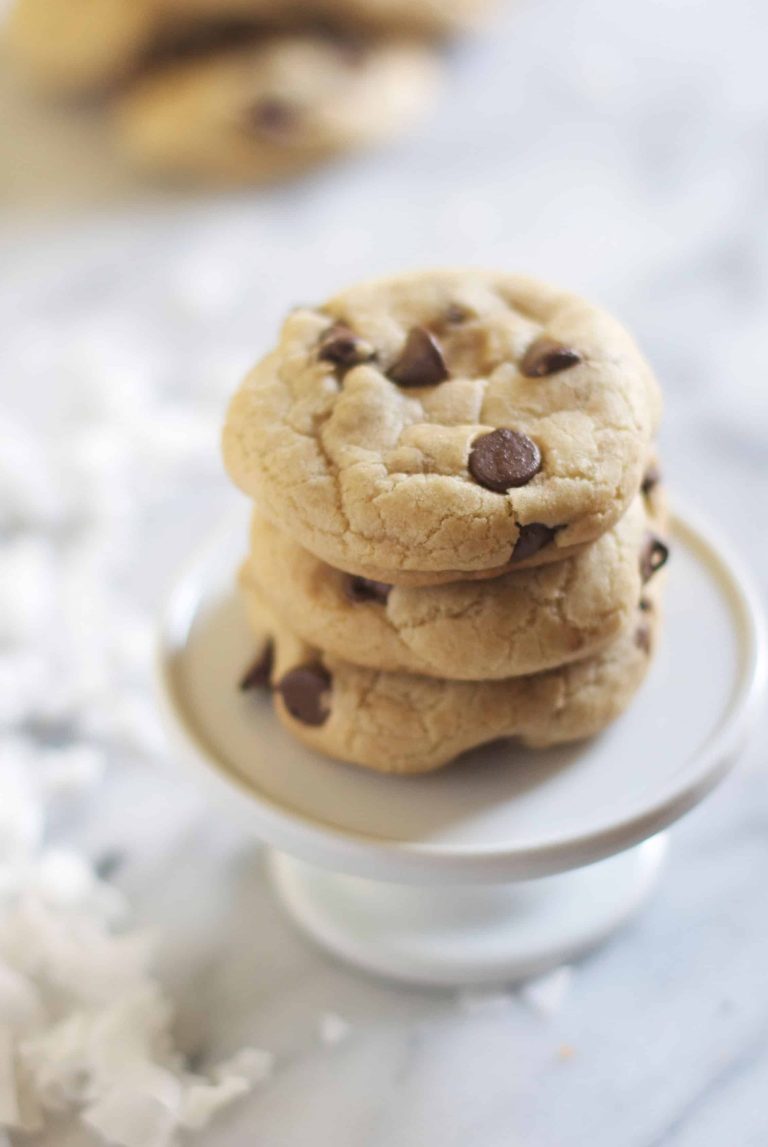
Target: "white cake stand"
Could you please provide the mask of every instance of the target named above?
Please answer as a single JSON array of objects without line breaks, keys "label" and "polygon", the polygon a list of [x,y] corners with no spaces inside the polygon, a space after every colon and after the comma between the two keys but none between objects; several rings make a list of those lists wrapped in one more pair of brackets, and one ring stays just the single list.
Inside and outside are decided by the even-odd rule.
[{"label": "white cake stand", "polygon": [[267,696],[239,693],[236,684],[256,652],[233,583],[246,538],[245,518],[220,534],[192,564],[172,595],[160,629],[159,672],[162,707],[181,757],[271,850],[270,870],[278,897],[294,920],[326,949],[365,970],[412,983],[444,985],[514,982],[573,959],[609,935],[638,909],[658,879],[667,845],[665,829],[703,798],[732,767],[756,714],[766,677],[765,639],[758,596],[716,528],[695,525],[688,515],[675,517],[662,644],[648,679],[628,713],[598,739],[556,750],[533,752],[507,742],[474,752],[444,771],[416,778],[384,777],[319,757],[297,744],[278,724]]}]

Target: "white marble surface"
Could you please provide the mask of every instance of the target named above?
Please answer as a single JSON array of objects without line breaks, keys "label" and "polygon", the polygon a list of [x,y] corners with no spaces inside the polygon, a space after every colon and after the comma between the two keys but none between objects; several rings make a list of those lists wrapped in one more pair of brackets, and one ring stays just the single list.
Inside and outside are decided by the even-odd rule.
[{"label": "white marble surface", "polygon": [[[219,469],[215,444],[223,403],[243,367],[263,348],[284,308],[365,274],[431,263],[467,262],[523,268],[583,290],[618,311],[636,331],[666,386],[665,467],[670,484],[723,521],[766,585],[768,473],[768,354],[764,327],[768,295],[768,85],[764,76],[768,14],[752,0],[663,0],[531,0],[509,5],[496,30],[455,55],[443,104],[426,131],[393,148],[277,193],[176,199],[139,188],[112,162],[102,131],[6,101],[0,136],[3,216],[1,241],[2,417],[14,416],[23,484],[40,469],[41,488],[3,504],[3,546],[30,542],[55,561],[53,612],[12,625],[4,650],[42,642],[74,695],[67,704],[32,698],[27,709],[5,714],[8,726],[42,757],[54,743],[88,738],[110,757],[106,777],[96,793],[57,818],[53,836],[119,861],[113,879],[131,896],[137,921],[157,931],[161,973],[179,1007],[179,1043],[196,1058],[214,1058],[251,1042],[277,1053],[276,1077],[202,1136],[204,1147],[257,1143],[277,1147],[582,1147],[763,1147],[768,1140],[768,978],[766,728],[754,739],[741,772],[677,828],[667,880],[647,911],[615,941],[578,967],[560,1011],[547,1019],[518,999],[468,1010],[452,995],[402,991],[361,977],[323,958],[295,933],[271,900],[258,851],[169,766],[155,732],[149,699],[146,625],[187,551],[234,499]],[[325,1012],[340,1014],[351,1027],[344,1040],[329,1048],[319,1034]]]}]

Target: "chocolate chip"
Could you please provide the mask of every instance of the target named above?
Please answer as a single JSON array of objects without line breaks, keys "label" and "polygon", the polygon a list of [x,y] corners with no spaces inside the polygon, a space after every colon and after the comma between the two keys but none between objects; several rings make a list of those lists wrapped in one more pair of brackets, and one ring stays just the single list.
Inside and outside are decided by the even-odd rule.
[{"label": "chocolate chip", "polygon": [[338,29],[334,29],[329,36],[340,60],[350,68],[360,68],[371,53],[364,39],[351,32],[342,32]]},{"label": "chocolate chip", "polygon": [[651,612],[653,609],[653,605],[652,601],[648,598],[642,597],[639,602],[639,609],[643,612]]},{"label": "chocolate chip", "polygon": [[372,602],[386,604],[393,587],[389,584],[358,576],[349,576],[346,581],[346,591],[349,598],[355,603]]},{"label": "chocolate chip", "polygon": [[337,322],[323,335],[319,343],[318,358],[322,361],[330,362],[345,371],[364,362],[369,361],[375,356],[375,352],[371,346],[363,340],[348,326],[341,322]]},{"label": "chocolate chip", "polygon": [[572,348],[564,345],[547,336],[542,336],[530,345],[524,355],[520,365],[520,371],[525,377],[538,378],[558,373],[576,365],[583,359],[579,352]]},{"label": "chocolate chip", "polygon": [[635,630],[635,642],[638,648],[647,654],[651,653],[651,632],[650,628],[647,624],[643,623]]},{"label": "chocolate chip", "polygon": [[469,312],[457,304],[451,302],[446,309],[444,317],[445,322],[450,325],[457,325],[465,321],[470,317]]},{"label": "chocolate chip", "polygon": [[274,659],[274,646],[272,641],[268,641],[260,654],[241,679],[239,686],[240,691],[247,691],[252,689],[269,687]]},{"label": "chocolate chip", "polygon": [[540,523],[530,523],[520,527],[519,535],[512,552],[511,561],[515,563],[523,561],[537,553],[554,539],[556,529]]},{"label": "chocolate chip", "polygon": [[276,686],[276,690],[281,694],[283,701],[291,716],[305,725],[320,726],[324,724],[330,713],[330,692],[332,681],[331,676],[323,666],[317,663],[298,667],[285,674]]},{"label": "chocolate chip", "polygon": [[389,378],[403,388],[434,385],[447,379],[449,375],[439,343],[425,327],[417,326],[410,330],[400,356],[389,371]]},{"label": "chocolate chip", "polygon": [[652,535],[648,535],[640,556],[640,569],[643,582],[647,582],[655,573],[665,565],[669,557],[669,547],[660,539]]},{"label": "chocolate chip", "polygon": [[247,123],[250,128],[271,135],[283,135],[293,130],[301,119],[301,111],[296,105],[277,97],[265,97],[251,107],[247,113]]},{"label": "chocolate chip", "polygon": [[541,468],[542,460],[538,446],[526,435],[503,427],[476,438],[469,455],[468,468],[471,475],[480,485],[497,492],[505,492],[509,489],[527,484]]},{"label": "chocolate chip", "polygon": [[641,490],[642,494],[647,496],[661,482],[661,473],[659,467],[655,464],[650,464],[646,470],[641,483]]}]

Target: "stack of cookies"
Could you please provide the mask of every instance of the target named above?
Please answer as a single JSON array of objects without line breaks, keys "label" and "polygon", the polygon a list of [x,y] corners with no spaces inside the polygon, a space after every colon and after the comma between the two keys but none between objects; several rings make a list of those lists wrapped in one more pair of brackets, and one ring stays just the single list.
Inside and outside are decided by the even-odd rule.
[{"label": "stack of cookies", "polygon": [[386,772],[415,773],[440,768],[465,750],[502,737],[542,747],[596,735],[628,705],[646,673],[658,637],[660,569],[667,560],[664,509],[652,443],[662,406],[656,381],[632,339],[614,319],[579,298],[531,279],[495,273],[439,271],[362,284],[313,309],[299,308],[286,319],[278,346],[251,372],[231,404],[224,435],[224,456],[231,478],[255,501],[248,555],[240,581],[259,650],[241,685],[271,687],[278,718],[305,744],[332,757]]},{"label": "stack of cookies", "polygon": [[119,146],[140,166],[179,177],[232,182],[263,182],[288,176],[338,155],[386,139],[409,127],[430,105],[442,67],[435,42],[469,28],[491,4],[491,0],[14,0],[6,36],[13,61],[37,86],[63,96],[106,95]]}]

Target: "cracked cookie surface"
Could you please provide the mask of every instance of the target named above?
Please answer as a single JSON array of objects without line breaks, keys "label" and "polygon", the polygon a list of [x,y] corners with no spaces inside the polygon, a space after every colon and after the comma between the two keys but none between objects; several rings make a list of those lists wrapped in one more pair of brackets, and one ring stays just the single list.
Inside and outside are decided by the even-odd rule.
[{"label": "cracked cookie surface", "polygon": [[545,747],[589,737],[601,731],[627,707],[645,677],[658,635],[657,578],[636,613],[633,625],[597,655],[545,673],[496,681],[453,681],[359,668],[307,645],[262,602],[260,610],[253,596],[249,619],[261,642],[271,639],[270,671],[276,711],[282,723],[308,747],[340,760],[387,773],[416,774],[438,769],[465,751],[500,738],[515,738],[532,747]]},{"label": "cracked cookie surface", "polygon": [[561,560],[602,535],[616,523],[637,493],[661,407],[657,383],[631,337],[614,319],[577,297],[528,278],[478,271],[436,271],[362,284],[340,294],[321,307],[296,309],[285,322],[277,349],[256,366],[231,403],[224,435],[224,460],[234,481],[258,502],[263,513],[313,553],[338,569],[393,584],[428,584],[496,575],[507,569]]},{"label": "cracked cookie surface", "polygon": [[115,122],[122,147],[139,165],[180,176],[196,176],[224,182],[269,181],[287,176],[338,154],[383,140],[409,126],[427,107],[438,84],[439,64],[436,55],[426,46],[394,40],[358,45],[321,35],[285,35],[268,37],[244,48],[163,66],[137,81],[115,105]]},{"label": "cracked cookie surface", "polygon": [[595,654],[633,622],[645,583],[658,568],[649,569],[650,530],[664,531],[662,521],[650,519],[642,498],[637,497],[618,524],[580,554],[565,561],[514,572],[492,580],[460,582],[425,588],[397,587],[343,573],[316,558],[256,513],[252,521],[250,554],[242,569],[240,580],[247,605],[253,598],[258,617],[262,599],[308,643],[361,667],[463,680],[488,680],[535,673]]}]

